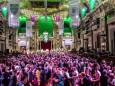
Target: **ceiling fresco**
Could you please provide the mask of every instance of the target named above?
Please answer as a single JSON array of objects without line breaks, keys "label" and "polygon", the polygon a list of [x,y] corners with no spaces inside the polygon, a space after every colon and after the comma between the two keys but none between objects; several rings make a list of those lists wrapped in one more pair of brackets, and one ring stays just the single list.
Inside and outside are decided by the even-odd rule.
[{"label": "ceiling fresco", "polygon": [[[29,17],[34,16],[38,18],[41,16],[45,15],[45,10],[44,1],[46,1],[46,0],[20,0],[20,10],[21,14],[25,15],[27,18],[31,18]],[[51,18],[55,18],[56,15],[60,16],[61,20],[62,19],[67,16],[68,16],[68,8],[69,10],[68,0],[47,0],[47,10],[47,15],[53,17]],[[115,0],[96,0],[97,3],[96,4],[97,6],[103,2],[106,1],[110,4],[107,4],[111,7],[114,7],[115,5]],[[82,8],[85,6],[83,5],[88,6],[89,6],[90,0],[80,0],[80,8]],[[6,3],[9,1],[7,0],[0,0],[0,4]],[[105,7],[107,7],[106,5]]]},{"label": "ceiling fresco", "polygon": [[[27,17],[31,17],[29,16],[34,15],[38,17],[42,15],[45,15],[45,10],[44,1],[46,0],[21,0],[20,5],[21,9],[21,13],[27,15]],[[47,10],[47,14],[52,16],[53,15],[54,17],[55,14],[62,15],[61,17],[67,16],[68,14],[68,8],[69,8],[68,4],[68,0],[47,0],[48,4],[47,2],[48,7]],[[110,6],[114,6],[115,4],[115,0],[96,0],[97,3],[96,4],[97,6],[103,2],[106,1],[110,3]],[[89,6],[90,0],[80,0],[80,8],[81,8],[85,5]],[[36,6],[33,6],[34,5]]]}]

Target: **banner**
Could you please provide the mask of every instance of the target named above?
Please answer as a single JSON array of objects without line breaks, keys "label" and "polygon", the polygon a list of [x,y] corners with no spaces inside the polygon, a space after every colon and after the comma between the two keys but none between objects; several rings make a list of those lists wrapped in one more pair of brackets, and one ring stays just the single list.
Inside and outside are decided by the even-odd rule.
[{"label": "banner", "polygon": [[76,17],[71,21],[70,26],[72,27],[76,27],[80,25],[80,18],[78,16],[76,19]]},{"label": "banner", "polygon": [[32,37],[32,21],[27,21],[26,24],[26,37]]},{"label": "banner", "polygon": [[69,0],[69,14],[71,18],[72,16],[72,18],[76,16],[77,14],[79,17],[79,0]]},{"label": "banner", "polygon": [[46,44],[48,42],[49,38],[49,36],[48,32],[44,32],[42,35],[43,40]]},{"label": "banner", "polygon": [[18,38],[18,45],[21,46],[26,46],[27,44],[28,38],[27,38],[25,33],[19,33]]},{"label": "banner", "polygon": [[9,26],[11,27],[15,27],[19,26],[19,22],[18,19],[9,17]]},{"label": "banner", "polygon": [[80,1],[78,0],[69,0],[69,14],[72,19],[71,24],[70,26],[73,27],[77,28],[75,27],[79,26],[80,21],[79,12],[80,4],[79,6]]},{"label": "banner", "polygon": [[59,35],[62,35],[64,27],[64,21],[62,20],[60,20],[58,27]]},{"label": "banner", "polygon": [[11,27],[15,27],[19,26],[19,22],[18,18],[20,14],[20,0],[10,0],[9,3],[9,7],[8,5],[9,9],[9,13],[8,16],[9,26]]}]

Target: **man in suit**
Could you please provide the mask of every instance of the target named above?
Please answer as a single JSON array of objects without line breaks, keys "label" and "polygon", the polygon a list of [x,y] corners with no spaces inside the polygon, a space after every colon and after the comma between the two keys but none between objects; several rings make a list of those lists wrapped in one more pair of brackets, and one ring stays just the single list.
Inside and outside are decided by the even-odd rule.
[{"label": "man in suit", "polygon": [[9,78],[8,80],[9,76],[10,75],[6,72],[6,68],[3,68],[2,70],[1,81],[1,85],[0,86],[8,86],[9,82]]},{"label": "man in suit", "polygon": [[22,76],[21,81],[15,86],[29,86],[27,85],[28,79],[27,75],[23,75],[25,76]]},{"label": "man in suit", "polygon": [[13,72],[11,76],[10,75],[10,79],[9,86],[16,86],[17,82],[16,72],[18,71],[14,70],[13,71]]},{"label": "man in suit", "polygon": [[33,72],[32,74],[33,67],[31,66],[29,71],[28,72],[28,80],[31,84],[32,83],[33,77]]}]

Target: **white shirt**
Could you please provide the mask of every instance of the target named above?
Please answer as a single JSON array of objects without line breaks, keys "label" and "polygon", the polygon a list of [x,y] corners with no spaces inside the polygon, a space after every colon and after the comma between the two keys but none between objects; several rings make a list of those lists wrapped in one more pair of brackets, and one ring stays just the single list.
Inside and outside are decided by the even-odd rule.
[{"label": "white shirt", "polygon": [[100,77],[101,75],[100,71],[97,71],[99,75]]},{"label": "white shirt", "polygon": [[66,72],[67,78],[70,78],[69,74],[70,73]]},{"label": "white shirt", "polygon": [[113,85],[115,85],[115,79],[113,79],[112,82]]},{"label": "white shirt", "polygon": [[76,75],[77,77],[79,73],[78,70],[75,70]]}]

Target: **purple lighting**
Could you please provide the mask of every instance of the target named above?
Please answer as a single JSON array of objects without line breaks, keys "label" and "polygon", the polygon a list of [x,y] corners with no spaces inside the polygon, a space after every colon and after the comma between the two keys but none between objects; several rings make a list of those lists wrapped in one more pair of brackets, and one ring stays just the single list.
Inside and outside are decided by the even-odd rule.
[{"label": "purple lighting", "polygon": [[30,18],[32,22],[35,22],[35,16],[31,16]]},{"label": "purple lighting", "polygon": [[56,16],[55,18],[56,22],[59,22],[60,20],[60,16]]}]

